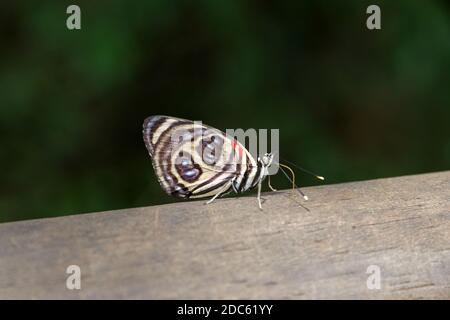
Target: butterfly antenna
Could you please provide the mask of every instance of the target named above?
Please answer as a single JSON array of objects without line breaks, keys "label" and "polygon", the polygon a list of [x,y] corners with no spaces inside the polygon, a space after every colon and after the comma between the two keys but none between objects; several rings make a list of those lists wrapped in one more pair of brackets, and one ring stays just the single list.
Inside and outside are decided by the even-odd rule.
[{"label": "butterfly antenna", "polygon": [[[295,174],[291,168],[286,165],[279,163],[278,163],[282,172],[292,184],[292,189],[294,190],[296,189],[302,196],[305,200],[308,200],[308,197],[296,186],[295,181]],[[289,176],[283,168],[285,168],[289,170],[292,175],[292,180]]]},{"label": "butterfly antenna", "polygon": [[315,174],[315,173],[301,167],[285,159],[282,160],[285,162],[286,162],[300,170],[311,175],[312,175],[318,179],[322,181],[326,179],[322,176]]}]

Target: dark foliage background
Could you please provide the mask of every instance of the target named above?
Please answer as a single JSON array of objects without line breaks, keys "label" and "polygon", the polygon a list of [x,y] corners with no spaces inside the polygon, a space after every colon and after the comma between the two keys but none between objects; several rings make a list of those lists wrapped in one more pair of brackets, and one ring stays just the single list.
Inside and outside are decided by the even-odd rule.
[{"label": "dark foliage background", "polygon": [[[2,1],[0,5],[0,110],[1,176],[0,221],[6,221],[157,204],[174,201],[159,188],[141,137],[141,124],[148,115],[165,114],[201,121],[218,128],[280,128],[282,157],[324,174],[331,183],[450,169],[450,7],[447,1],[375,1],[382,8],[382,31],[369,31],[366,27],[366,8],[374,1],[174,1],[160,0],[138,1],[112,1]],[[70,32],[66,27],[66,7],[77,3],[82,9],[82,30]],[[302,186],[316,183],[310,176],[300,175]],[[274,183],[288,188],[288,182],[280,178]]]}]

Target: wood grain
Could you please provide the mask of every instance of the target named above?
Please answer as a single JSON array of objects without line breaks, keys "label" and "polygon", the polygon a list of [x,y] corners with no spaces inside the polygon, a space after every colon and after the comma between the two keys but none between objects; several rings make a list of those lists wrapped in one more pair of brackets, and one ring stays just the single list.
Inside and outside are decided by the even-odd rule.
[{"label": "wood grain", "polygon": [[[185,298],[192,299],[272,299],[399,299],[450,299],[450,171],[419,175],[305,188],[310,200],[302,203],[310,210],[306,210],[291,200],[293,194],[289,191],[264,194],[264,211],[259,211],[254,195],[220,200],[210,205],[205,205],[199,201],[46,219],[0,224],[0,298],[51,299],[102,299],[106,298],[147,299]],[[66,267],[74,264],[81,267],[81,290],[67,290],[66,285]],[[366,283],[368,276],[366,270],[371,265],[379,266],[381,273],[381,289],[368,289]]]}]

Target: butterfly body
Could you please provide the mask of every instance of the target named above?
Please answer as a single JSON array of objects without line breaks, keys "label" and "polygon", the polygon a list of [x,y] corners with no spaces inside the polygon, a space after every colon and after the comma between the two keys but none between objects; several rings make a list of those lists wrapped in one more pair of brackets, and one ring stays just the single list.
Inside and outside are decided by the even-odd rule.
[{"label": "butterfly body", "polygon": [[260,197],[261,183],[268,174],[268,169],[272,162],[273,156],[267,153],[261,158],[255,159],[241,143],[217,129],[188,120],[159,115],[147,117],[143,125],[143,138],[152,161],[153,166],[161,186],[170,195],[183,198],[197,198],[212,197],[208,204],[218,197],[232,191],[239,194],[258,186],[258,199],[260,208]]}]

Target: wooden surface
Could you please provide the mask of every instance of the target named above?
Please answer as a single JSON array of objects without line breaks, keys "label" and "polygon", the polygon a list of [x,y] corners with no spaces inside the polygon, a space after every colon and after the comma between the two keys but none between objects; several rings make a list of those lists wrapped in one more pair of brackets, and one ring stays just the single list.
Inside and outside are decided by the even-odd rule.
[{"label": "wooden surface", "polygon": [[[255,196],[224,199],[210,205],[205,205],[199,201],[46,219],[0,224],[0,298],[96,298],[220,298],[235,299],[272,298],[309,299],[348,298],[391,299],[450,298],[450,171],[422,175],[304,188],[310,199],[304,203],[309,212],[291,200],[291,192],[264,193],[263,212],[258,209]],[[67,290],[66,285],[66,267],[74,264],[81,267],[81,290]],[[365,270],[371,265],[379,266],[381,273],[381,289],[368,290],[366,283],[368,275]]]}]

